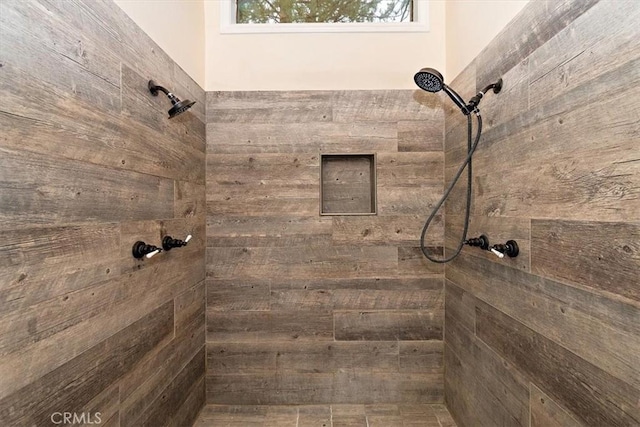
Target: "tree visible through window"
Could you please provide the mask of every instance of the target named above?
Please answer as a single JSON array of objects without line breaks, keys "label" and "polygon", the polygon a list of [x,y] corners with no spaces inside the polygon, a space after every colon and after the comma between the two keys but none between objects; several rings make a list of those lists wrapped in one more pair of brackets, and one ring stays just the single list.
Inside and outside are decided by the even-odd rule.
[{"label": "tree visible through window", "polygon": [[236,22],[243,24],[270,23],[343,23],[376,22],[414,22],[413,0],[236,0]]}]

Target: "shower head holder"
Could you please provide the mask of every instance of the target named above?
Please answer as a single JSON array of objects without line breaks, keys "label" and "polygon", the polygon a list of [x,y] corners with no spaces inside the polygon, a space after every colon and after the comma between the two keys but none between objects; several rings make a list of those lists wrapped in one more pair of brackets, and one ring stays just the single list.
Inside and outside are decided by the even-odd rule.
[{"label": "shower head holder", "polygon": [[470,100],[467,107],[471,109],[472,111],[476,109],[480,102],[480,101],[489,90],[493,90],[494,94],[500,93],[502,88],[503,82],[502,78],[499,78],[496,82],[486,86],[483,90],[480,91],[472,98]]}]

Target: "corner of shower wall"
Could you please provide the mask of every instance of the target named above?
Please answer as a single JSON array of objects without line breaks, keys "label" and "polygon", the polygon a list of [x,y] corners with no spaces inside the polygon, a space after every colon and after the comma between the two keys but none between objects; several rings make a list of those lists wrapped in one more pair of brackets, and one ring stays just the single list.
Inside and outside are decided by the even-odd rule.
[{"label": "corner of shower wall", "polygon": [[[631,100],[638,98],[638,75],[640,2],[578,1],[531,2],[451,84],[466,97],[500,76],[505,80],[502,93],[485,99],[481,109],[486,126],[474,159],[474,190],[469,235],[487,234],[492,242],[518,241],[521,253],[516,259],[499,259],[488,252],[466,250],[445,269],[445,402],[459,426],[492,425],[533,426],[636,425],[640,419],[636,400],[640,395],[637,320],[640,311],[636,280],[640,264],[633,250],[640,235],[637,198],[619,195],[637,193],[637,117]],[[445,117],[445,181],[449,181],[465,155],[466,121],[453,109]],[[451,249],[463,226],[464,188],[458,188],[446,206],[445,247]]]},{"label": "corner of shower wall", "polygon": [[[122,426],[190,424],[204,403],[204,354],[205,140],[204,91],[112,2],[14,1],[0,4],[0,37],[2,44],[0,125],[4,136],[0,142],[0,233],[3,243],[0,259],[1,320],[0,415],[4,425],[48,425],[62,420],[66,413],[85,423]],[[131,256],[132,243],[140,239],[159,246],[164,235],[181,236],[194,235],[189,245],[140,262]],[[169,121],[167,117],[168,101],[150,96],[146,83],[152,78],[197,103],[189,112]]]}]

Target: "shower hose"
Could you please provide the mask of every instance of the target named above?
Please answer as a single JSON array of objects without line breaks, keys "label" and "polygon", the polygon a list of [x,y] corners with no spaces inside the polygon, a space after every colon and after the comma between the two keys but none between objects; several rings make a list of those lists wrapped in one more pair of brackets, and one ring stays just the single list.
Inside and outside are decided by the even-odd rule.
[{"label": "shower hose", "polygon": [[[446,263],[457,257],[461,251],[466,240],[469,223],[472,188],[472,158],[479,142],[482,130],[482,118],[478,109],[473,112],[477,118],[477,131],[474,142],[472,144],[472,122],[471,115],[467,115],[467,156],[465,160],[458,170],[456,174],[441,198],[435,206],[427,220],[422,230],[420,241],[420,248],[425,257],[431,261],[437,263]],[[431,223],[453,189],[463,172],[467,166],[467,188],[465,218],[463,231],[461,239],[455,251],[451,256],[441,259],[434,258],[428,253],[425,244],[425,240],[426,234]]]}]

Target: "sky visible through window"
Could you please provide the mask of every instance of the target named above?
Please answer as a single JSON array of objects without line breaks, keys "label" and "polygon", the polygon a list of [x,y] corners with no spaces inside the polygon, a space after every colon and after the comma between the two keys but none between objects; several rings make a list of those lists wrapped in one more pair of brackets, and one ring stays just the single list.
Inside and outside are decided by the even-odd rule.
[{"label": "sky visible through window", "polygon": [[343,23],[366,22],[414,22],[413,0],[236,0],[236,22],[244,24],[302,23]]}]

